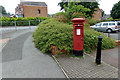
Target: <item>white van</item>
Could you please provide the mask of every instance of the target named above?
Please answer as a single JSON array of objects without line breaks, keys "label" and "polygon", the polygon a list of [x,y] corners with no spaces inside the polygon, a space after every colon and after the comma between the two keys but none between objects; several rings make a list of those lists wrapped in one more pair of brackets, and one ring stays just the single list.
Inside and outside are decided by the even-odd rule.
[{"label": "white van", "polygon": [[95,24],[97,25],[91,26],[90,27],[98,31],[107,32],[111,32],[120,30],[118,28],[118,22],[112,21],[108,22],[102,22]]}]

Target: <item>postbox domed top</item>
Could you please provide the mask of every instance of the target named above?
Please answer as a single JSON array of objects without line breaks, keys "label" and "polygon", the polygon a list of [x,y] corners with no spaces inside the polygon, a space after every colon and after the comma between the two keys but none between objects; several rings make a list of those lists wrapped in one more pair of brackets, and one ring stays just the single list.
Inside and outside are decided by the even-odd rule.
[{"label": "postbox domed top", "polygon": [[86,20],[82,18],[74,18],[73,20],[72,18],[72,22],[80,22],[78,21],[83,22]]}]

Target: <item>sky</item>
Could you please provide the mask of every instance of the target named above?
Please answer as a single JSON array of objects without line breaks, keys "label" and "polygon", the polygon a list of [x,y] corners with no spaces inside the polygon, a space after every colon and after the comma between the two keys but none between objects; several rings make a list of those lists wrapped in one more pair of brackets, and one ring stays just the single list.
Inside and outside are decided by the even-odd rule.
[{"label": "sky", "polygon": [[[60,7],[58,5],[59,2],[61,2],[61,0],[25,0],[28,1],[35,1],[46,2],[46,3],[48,6],[48,14],[53,14],[59,12],[60,12]],[[0,0],[0,5],[4,6],[7,12],[13,13],[14,15],[15,11],[15,7],[20,3],[20,0]],[[100,9],[101,9],[106,12],[104,13],[106,14],[110,14],[110,12],[112,9],[113,5],[119,1],[120,1],[120,0],[99,0],[99,2],[97,2],[101,5],[99,5]]]}]

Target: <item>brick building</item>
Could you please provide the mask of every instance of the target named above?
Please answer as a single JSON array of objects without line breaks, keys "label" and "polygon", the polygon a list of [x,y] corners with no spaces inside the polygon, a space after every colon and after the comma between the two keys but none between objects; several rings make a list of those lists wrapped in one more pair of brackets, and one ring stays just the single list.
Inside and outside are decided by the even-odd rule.
[{"label": "brick building", "polygon": [[48,16],[47,7],[46,3],[44,2],[20,2],[20,4],[18,4],[18,5],[15,9],[15,14],[19,16],[20,17],[39,17],[37,16],[42,17],[47,17]]},{"label": "brick building", "polygon": [[102,14],[103,10],[98,8],[95,9],[96,11],[95,10],[92,18],[93,19],[96,21],[97,20],[102,20]]}]

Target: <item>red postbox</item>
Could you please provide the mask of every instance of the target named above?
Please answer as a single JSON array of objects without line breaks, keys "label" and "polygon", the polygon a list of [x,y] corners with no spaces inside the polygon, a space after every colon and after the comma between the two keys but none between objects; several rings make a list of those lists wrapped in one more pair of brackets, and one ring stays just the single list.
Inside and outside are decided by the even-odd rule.
[{"label": "red postbox", "polygon": [[72,18],[73,26],[73,47],[74,51],[73,49],[73,54],[76,56],[83,56],[83,52],[84,38],[84,26],[83,22],[86,21],[82,18],[74,18],[73,20]]}]

